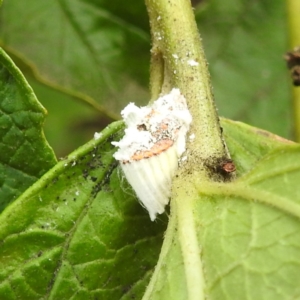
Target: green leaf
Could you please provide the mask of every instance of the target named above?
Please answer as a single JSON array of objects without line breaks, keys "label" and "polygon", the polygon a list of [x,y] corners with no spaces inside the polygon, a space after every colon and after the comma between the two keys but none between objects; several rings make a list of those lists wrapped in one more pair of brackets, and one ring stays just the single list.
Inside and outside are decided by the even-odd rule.
[{"label": "green leaf", "polygon": [[253,169],[257,162],[263,157],[278,147],[282,147],[284,145],[294,145],[294,143],[279,136],[255,127],[239,122],[234,121],[227,119],[221,119],[221,123],[224,131],[224,136],[226,140],[226,143],[235,162],[236,167],[238,176],[240,176],[248,171]]},{"label": "green leaf", "polygon": [[2,211],[9,203],[15,199],[26,189],[47,171],[56,163],[56,159],[52,150],[45,139],[42,129],[46,113],[45,109],[41,105],[37,100],[32,90],[19,70],[0,47],[0,142],[0,211]]},{"label": "green leaf", "polygon": [[239,0],[224,1],[220,0],[203,1],[196,10],[196,17],[200,30],[209,64],[216,101],[221,116],[242,121],[261,128],[268,130],[285,137],[291,137],[292,127],[293,129],[290,88],[291,84],[288,71],[283,56],[288,49],[286,1],[274,1],[270,0],[250,2]]},{"label": "green leaf", "polygon": [[222,299],[229,295],[231,299],[241,299],[246,295],[248,299],[284,299],[299,298],[300,290],[297,277],[300,271],[299,236],[300,224],[299,220],[300,214],[298,183],[300,179],[300,149],[299,144],[275,151],[267,156],[248,174],[241,178],[234,184],[212,186],[203,193],[199,190],[200,194],[210,195],[208,197],[202,196],[201,205],[197,205],[198,217],[202,220],[201,228],[198,232],[198,240],[203,249],[202,259],[206,267],[205,271],[207,284],[207,291],[213,299]]},{"label": "green leaf", "polygon": [[162,217],[155,223],[151,222],[147,213],[141,206],[124,180],[112,155],[115,150],[110,141],[119,139],[123,131],[123,126],[120,122],[111,125],[103,131],[99,140],[93,140],[73,153],[65,160],[60,162],[28,190],[0,216],[0,239],[2,243],[0,249],[0,299],[122,299],[129,299],[143,293],[157,259],[166,225],[166,218]]},{"label": "green leaf", "polygon": [[[110,141],[120,139],[123,131],[123,124],[119,122],[110,126],[102,132],[100,139],[91,141],[60,162],[29,189],[16,201],[6,209],[0,217],[0,239],[2,243],[0,249],[0,298],[4,300],[9,299],[98,299],[141,299],[158,259],[167,222],[166,216],[161,216],[157,222],[151,222],[147,213],[138,202],[112,157],[114,150]],[[229,147],[236,161],[242,149],[248,148],[240,158],[240,162],[237,166],[238,170],[248,181],[254,164],[265,161],[283,148],[295,148],[295,146],[285,146],[290,143],[275,136],[244,124],[227,120],[221,120]],[[195,199],[199,200],[198,193],[209,193],[208,200],[192,201],[195,209],[206,216],[196,214],[196,221],[202,233],[202,220],[206,220],[205,230],[210,231],[214,223],[208,222],[222,217],[226,207],[233,216],[240,216],[229,203],[234,200],[237,211],[241,205],[243,214],[249,213],[244,206],[259,206],[268,211],[272,208],[248,199],[231,199],[230,191],[234,190],[234,186],[245,187],[240,178],[237,184],[217,186],[218,193],[210,191],[211,186],[207,185],[195,193]],[[186,299],[186,275],[183,269],[182,259],[184,252],[180,247],[181,239],[174,225],[172,247],[166,258],[158,264],[164,271],[158,281],[160,288],[158,299]],[[210,256],[204,264],[209,272],[223,262],[224,258],[210,265]],[[176,223],[172,214],[165,242],[170,241],[170,228]],[[210,243],[208,238],[201,235],[208,247],[214,248],[214,242]],[[212,239],[219,238],[220,232],[213,232],[209,235]],[[232,224],[223,223],[234,230],[237,220]],[[236,198],[243,195],[240,191]],[[291,218],[283,213],[284,218]],[[186,230],[187,238],[190,230]],[[230,247],[236,247],[229,242]],[[241,135],[244,139],[239,142]]]},{"label": "green leaf", "polygon": [[42,102],[43,106],[47,108],[48,114],[44,127],[45,134],[57,157],[64,157],[80,146],[89,141],[96,131],[100,131],[113,121],[105,117],[82,101],[76,101],[69,95],[42,84],[30,78],[29,82],[36,95]]},{"label": "green leaf", "polygon": [[300,271],[300,241],[299,237],[300,227],[300,197],[298,187],[300,176],[300,146],[258,129],[239,123],[223,121],[227,142],[234,159],[237,163],[238,179],[230,183],[221,183],[201,182],[194,178],[180,178],[175,185],[175,197],[171,203],[171,215],[158,265],[143,299],[246,299],[297,299],[300,295],[300,289],[297,278]]},{"label": "green leaf", "polygon": [[120,111],[128,102],[133,101],[140,104],[148,98],[146,89],[148,78],[149,56],[149,38],[146,11],[142,0],[133,6],[113,1],[86,1],[78,0],[50,1],[31,1],[27,2],[15,0],[4,2],[1,17],[1,23],[0,36],[1,42],[15,54],[22,58],[25,63],[30,66],[37,77],[41,80],[78,96],[91,103],[96,100],[109,116],[119,116]]}]

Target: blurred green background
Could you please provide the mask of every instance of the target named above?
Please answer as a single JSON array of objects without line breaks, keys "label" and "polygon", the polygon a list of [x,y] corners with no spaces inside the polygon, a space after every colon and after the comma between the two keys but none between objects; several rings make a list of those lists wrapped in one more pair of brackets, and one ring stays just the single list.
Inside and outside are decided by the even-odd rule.
[{"label": "blurred green background", "polygon": [[[149,97],[148,86],[150,51],[150,36],[147,12],[143,0],[137,0],[132,4],[118,0],[65,0],[59,1],[41,0],[4,0],[0,13],[0,44],[11,56],[24,73],[40,101],[49,112],[45,125],[45,135],[58,157],[63,157],[93,137],[95,131],[99,131],[112,121],[119,118],[121,109],[129,102],[146,105]],[[290,78],[283,57],[288,48],[287,15],[284,1],[209,0],[207,1],[193,1],[195,15],[202,38],[211,73],[215,97],[220,116],[245,122],[270,131],[287,138],[293,138],[293,128]]]}]

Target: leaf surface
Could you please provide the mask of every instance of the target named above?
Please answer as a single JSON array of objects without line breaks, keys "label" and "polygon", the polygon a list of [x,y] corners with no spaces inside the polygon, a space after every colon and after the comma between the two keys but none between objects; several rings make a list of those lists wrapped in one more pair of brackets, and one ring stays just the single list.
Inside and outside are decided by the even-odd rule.
[{"label": "leaf surface", "polygon": [[300,295],[300,290],[297,277],[300,271],[299,239],[300,221],[300,195],[297,186],[300,179],[300,151],[299,144],[274,151],[261,160],[253,170],[241,178],[234,184],[218,186],[212,186],[203,192],[201,187],[198,192],[203,196],[197,205],[197,214],[201,222],[197,235],[199,243],[203,248],[202,260],[203,260],[207,286],[207,292],[212,299],[222,299],[228,297],[232,299],[240,299],[246,296],[250,299],[297,299]]},{"label": "leaf surface", "polygon": [[0,299],[127,299],[143,292],[147,283],[158,256],[167,219],[163,217],[155,223],[151,222],[146,211],[141,207],[123,178],[112,155],[115,150],[110,141],[120,138],[123,126],[121,122],[104,129],[99,140],[93,140],[73,153],[65,160],[60,162],[26,192],[4,212],[0,219],[0,240],[2,241],[0,249]]},{"label": "leaf surface", "polygon": [[224,121],[223,125],[228,145],[234,159],[237,163],[238,179],[230,183],[212,183],[200,182],[195,178],[182,178],[178,183],[178,191],[171,205],[171,217],[157,268],[143,299],[167,299],[168,296],[175,299],[299,299],[300,291],[297,276],[300,271],[300,220],[300,196],[298,186],[300,178],[300,146],[244,124]]},{"label": "leaf surface", "polygon": [[42,128],[45,119],[46,111],[37,100],[32,90],[19,70],[1,48],[0,50],[0,187],[0,211],[2,211],[9,203],[15,199],[27,188],[47,171],[56,163],[56,159],[52,150],[45,139]]},{"label": "leaf surface", "polygon": [[39,99],[41,99],[43,106],[47,108],[48,114],[44,127],[44,131],[48,141],[54,150],[57,157],[64,157],[75,150],[75,149],[89,141],[96,131],[100,131],[113,121],[106,118],[93,108],[82,101],[74,101],[74,98],[67,94],[61,92],[46,85],[40,84],[38,81],[29,79],[30,85]]},{"label": "leaf surface", "polygon": [[[121,109],[130,101],[140,103],[147,98],[147,91],[143,88],[147,85],[148,75],[150,41],[148,31],[143,31],[147,24],[146,9],[142,1],[136,3],[133,7],[113,1],[74,0],[21,2],[16,0],[6,2],[2,8],[1,22],[6,25],[0,28],[0,37],[3,43],[30,65],[37,76],[44,81],[84,98],[88,102],[92,99],[102,105],[102,109],[110,116],[118,116]],[[22,18],[17,17],[21,14]]]},{"label": "leaf surface", "polygon": [[292,126],[291,95],[291,80],[283,56],[288,50],[287,17],[285,1],[274,1],[270,0],[249,2],[240,0],[212,0],[203,2],[197,7],[196,14],[197,21],[203,41],[205,50],[209,64],[216,101],[220,115],[235,120],[239,120],[270,131],[285,137],[291,137]]},{"label": "leaf surface", "polygon": [[[7,299],[130,299],[134,297],[141,299],[158,259],[167,223],[166,216],[160,216],[157,222],[151,222],[147,213],[140,205],[117,167],[112,155],[115,150],[109,142],[119,139],[123,131],[123,123],[115,123],[102,132],[100,139],[91,141],[60,162],[29,189],[15,202],[6,209],[0,218],[0,299]],[[274,136],[244,124],[226,120],[221,121],[231,151],[239,151],[242,146],[248,148],[241,159],[241,164],[237,166],[240,174],[250,174],[253,166],[275,151],[290,144]],[[180,237],[174,233],[172,250],[164,262],[165,271],[159,281],[161,288],[160,299],[183,299],[186,292],[186,278],[182,261],[183,253],[180,247]],[[215,200],[222,205],[222,192],[226,197],[225,208],[229,201],[240,202],[236,199],[230,200],[226,186],[219,188],[219,194],[208,192],[212,202],[208,201],[203,208],[213,210]],[[206,219],[217,217],[211,213],[205,216]],[[196,192],[202,194],[208,191],[204,188]],[[243,142],[238,141],[240,133],[244,136]],[[241,199],[240,203],[252,203],[246,199]],[[200,212],[203,207],[199,204],[196,208]],[[213,246],[204,238],[209,247]]]}]

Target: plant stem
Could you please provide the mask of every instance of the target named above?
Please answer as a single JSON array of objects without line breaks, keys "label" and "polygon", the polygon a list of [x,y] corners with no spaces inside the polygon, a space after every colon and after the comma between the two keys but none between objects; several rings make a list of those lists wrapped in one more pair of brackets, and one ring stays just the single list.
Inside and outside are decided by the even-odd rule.
[{"label": "plant stem", "polygon": [[150,76],[150,80],[151,102],[155,101],[159,96],[161,92],[161,88],[163,84],[164,76],[164,63],[163,59],[162,54],[159,49],[160,48],[155,48],[153,47],[151,51],[151,55]]},{"label": "plant stem", "polygon": [[[299,16],[300,8],[300,0],[287,0],[288,20],[290,43],[292,49],[296,47],[296,46],[300,46],[300,20]],[[294,112],[294,130],[295,140],[300,143],[300,87],[293,87],[292,91]]]},{"label": "plant stem", "polygon": [[[152,66],[153,73],[150,77],[151,79],[152,97],[156,96],[158,91],[166,94],[171,88],[178,87],[187,100],[188,106],[193,118],[190,134],[195,134],[195,139],[191,142],[187,142],[187,151],[188,161],[184,169],[187,173],[192,174],[196,173],[209,180],[214,175],[206,169],[205,165],[212,165],[217,158],[225,157],[229,157],[229,155],[222,136],[219,120],[215,107],[207,64],[194,16],[189,0],[146,0],[148,10],[150,18],[151,30],[153,47],[152,54],[156,55],[160,52],[163,59],[163,66]],[[161,70],[159,74],[163,74],[163,84],[161,79],[157,80],[157,70]],[[156,61],[152,55],[152,62],[161,63]]]},{"label": "plant stem", "polygon": [[[178,88],[185,97],[193,119],[189,134],[194,134],[195,138],[191,142],[187,137],[187,160],[179,170],[173,181],[172,189],[171,212],[169,224],[159,261],[145,295],[144,299],[155,299],[155,293],[159,276],[164,273],[163,268],[165,258],[172,247],[174,234],[178,237],[183,263],[182,271],[186,280],[187,300],[205,299],[205,284],[203,268],[201,258],[201,246],[199,245],[193,207],[198,195],[194,185],[195,177],[202,182],[221,181],[225,179],[215,170],[220,159],[229,158],[229,154],[222,136],[222,132],[214,101],[207,64],[191,5],[190,0],[145,0],[150,18],[152,41],[152,50],[150,83],[152,100],[156,98],[161,93],[166,94],[173,88]],[[178,229],[174,231],[174,223]]]}]

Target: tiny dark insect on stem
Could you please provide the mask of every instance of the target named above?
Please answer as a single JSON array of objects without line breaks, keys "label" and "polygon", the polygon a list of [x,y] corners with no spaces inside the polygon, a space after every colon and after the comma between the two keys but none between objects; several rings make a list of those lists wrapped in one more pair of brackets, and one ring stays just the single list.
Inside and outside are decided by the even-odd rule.
[{"label": "tiny dark insect on stem", "polygon": [[231,173],[235,171],[236,169],[234,162],[230,159],[226,159],[222,161],[221,160],[219,167],[222,170],[227,173]]},{"label": "tiny dark insect on stem", "polygon": [[212,178],[218,179],[216,180],[230,181],[235,178],[235,176],[234,172],[236,171],[236,167],[234,161],[231,159],[227,157],[220,157],[214,160],[209,160],[205,165],[212,173],[211,172]]}]

